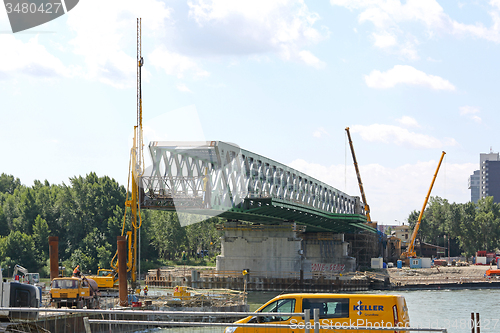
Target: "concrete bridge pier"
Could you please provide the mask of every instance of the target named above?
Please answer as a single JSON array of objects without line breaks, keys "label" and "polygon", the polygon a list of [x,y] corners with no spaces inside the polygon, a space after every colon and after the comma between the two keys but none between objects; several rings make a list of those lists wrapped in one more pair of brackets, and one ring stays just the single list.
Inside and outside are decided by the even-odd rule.
[{"label": "concrete bridge pier", "polygon": [[216,269],[222,271],[237,271],[250,270],[250,275],[268,278],[282,278],[311,279],[315,272],[320,273],[331,274],[354,271],[356,266],[356,260],[348,256],[348,243],[344,241],[344,235],[331,233],[305,233],[305,227],[285,222],[278,225],[253,225],[236,222],[226,222],[223,227],[224,234],[221,244],[221,254],[217,258]]}]

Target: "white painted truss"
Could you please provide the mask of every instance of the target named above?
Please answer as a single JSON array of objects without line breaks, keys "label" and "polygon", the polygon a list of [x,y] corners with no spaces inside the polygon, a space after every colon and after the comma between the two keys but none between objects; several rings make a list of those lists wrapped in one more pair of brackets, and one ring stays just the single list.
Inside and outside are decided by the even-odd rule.
[{"label": "white painted truss", "polygon": [[143,206],[153,208],[198,209],[216,210],[243,209],[245,201],[257,201],[261,199],[270,199],[299,207],[312,208],[326,213],[349,214],[364,214],[359,198],[351,196],[292,168],[267,158],[242,149],[235,145],[219,141],[208,142],[151,142],[149,147],[153,164],[144,174],[142,181],[145,193]]}]

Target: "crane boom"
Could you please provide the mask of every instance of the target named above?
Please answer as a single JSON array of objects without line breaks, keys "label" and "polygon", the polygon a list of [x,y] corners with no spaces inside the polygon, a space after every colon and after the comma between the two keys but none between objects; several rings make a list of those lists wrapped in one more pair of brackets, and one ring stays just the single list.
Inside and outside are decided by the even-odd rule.
[{"label": "crane boom", "polygon": [[346,127],[346,131],[348,138],[351,151],[353,159],[355,169],[361,194],[362,199],[365,206],[364,207],[368,223],[369,222],[371,222],[370,209],[368,204],[367,203],[364,190],[363,185],[360,174],[357,161],[355,154],[353,145],[350,134],[349,127]]},{"label": "crane boom", "polygon": [[446,152],[443,151],[437,167],[429,189],[422,208],[419,215],[418,219],[411,236],[407,251],[402,254],[402,258],[407,258],[416,257],[416,253],[414,249],[415,242],[424,212],[426,206],[431,192],[439,170],[443,159]]}]

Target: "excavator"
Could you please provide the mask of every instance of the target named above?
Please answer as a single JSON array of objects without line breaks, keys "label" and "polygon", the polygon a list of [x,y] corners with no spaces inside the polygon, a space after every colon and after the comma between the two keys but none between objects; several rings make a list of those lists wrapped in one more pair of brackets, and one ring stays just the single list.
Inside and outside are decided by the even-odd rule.
[{"label": "excavator", "polygon": [[[130,272],[131,284],[132,289],[136,291],[139,286],[137,279],[137,260],[138,232],[142,224],[139,198],[141,178],[143,174],[144,166],[143,143],[142,108],[142,86],[141,88],[142,69],[144,62],[142,55],[141,36],[141,19],[137,18],[137,25],[137,123],[134,127],[134,131],[133,146],[130,152],[129,173],[127,191],[121,236],[126,236],[128,243],[128,250],[127,267],[118,267],[118,250],[115,254],[111,261],[111,269],[103,269],[99,268],[97,275],[87,277],[96,281],[100,288],[111,288],[118,284],[118,273],[119,269],[125,269]],[[125,232],[128,211],[130,211],[131,221],[131,230]],[[131,193],[131,197],[129,199],[129,193]]]},{"label": "excavator", "polygon": [[419,216],[412,233],[407,250],[401,254],[401,258],[407,266],[410,258],[415,258],[416,256],[415,247],[414,249],[416,237],[420,226],[427,203],[439,170],[443,159],[446,152],[443,151],[436,170],[426,197],[422,208],[420,212]]},{"label": "excavator", "polygon": [[367,222],[371,222],[370,209],[368,204],[367,203],[364,190],[363,183],[362,183],[360,174],[357,161],[355,154],[353,145],[350,134],[349,127],[346,127],[346,131],[349,141],[349,143],[353,159],[355,169],[362,198],[364,204],[364,208],[367,219]]},{"label": "excavator", "polygon": [[36,286],[44,287],[44,284],[40,283],[40,280],[39,273],[29,273],[27,269],[23,267],[18,264],[17,263],[14,267],[13,274],[12,276],[17,279],[16,276],[20,275],[18,273],[20,272],[24,275],[18,280],[23,280],[18,282],[29,284]]}]

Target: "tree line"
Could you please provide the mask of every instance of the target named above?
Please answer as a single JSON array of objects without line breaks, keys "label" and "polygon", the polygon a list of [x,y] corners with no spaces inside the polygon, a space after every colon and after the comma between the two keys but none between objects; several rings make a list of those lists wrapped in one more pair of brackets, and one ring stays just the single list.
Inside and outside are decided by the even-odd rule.
[{"label": "tree line", "polygon": [[[109,268],[111,259],[116,251],[116,236],[121,235],[127,190],[113,179],[107,176],[99,177],[93,172],[84,177],[80,176],[70,178],[68,184],[52,184],[35,180],[33,186],[24,186],[19,179],[4,173],[0,174],[0,266],[4,269],[19,264],[29,270],[47,276],[49,271],[48,236],[59,236],[59,259],[68,271],[79,264],[83,272],[96,271],[98,267]],[[470,256],[479,250],[494,251],[500,247],[500,204],[494,203],[492,197],[480,199],[478,203],[450,203],[445,199],[433,196],[425,210],[417,238],[421,241],[447,247],[449,240],[451,256],[465,255]],[[142,271],[175,261],[179,262],[185,253],[188,259],[197,260],[197,253],[207,250],[212,258],[220,252],[220,233],[216,228],[222,221],[218,218],[209,218],[205,221],[181,227],[177,213],[154,210],[141,210],[142,223],[140,249]],[[413,229],[419,215],[418,210],[409,213],[408,222]],[[128,213],[125,230],[132,230]],[[206,258],[197,262],[207,264]]]},{"label": "tree line", "polygon": [[[463,255],[467,257],[474,255],[476,251],[482,250],[493,252],[500,248],[500,204],[494,202],[492,197],[487,197],[479,200],[477,204],[473,202],[461,203],[450,203],[445,199],[438,197],[431,197],[430,201],[425,210],[418,233],[417,237],[420,241],[446,247],[450,244],[450,256],[456,256]],[[418,220],[420,212],[412,211],[408,218],[408,223],[412,229]]]},{"label": "tree line", "polygon": [[[107,176],[99,177],[93,172],[84,177],[76,176],[69,179],[69,183],[57,185],[35,180],[33,186],[24,186],[19,179],[4,173],[0,174],[0,265],[4,270],[17,264],[26,268],[31,272],[39,272],[44,276],[48,276],[49,270],[48,236],[59,236],[59,259],[66,269],[71,271],[78,263],[85,274],[90,270],[95,273],[98,267],[109,268],[110,262],[116,251],[116,237],[121,235],[125,211],[126,189],[113,179]],[[207,250],[213,258],[220,250],[220,236],[216,226],[222,222],[217,218],[211,218],[199,223],[181,227],[176,212],[141,210],[142,225],[140,233],[141,241],[140,245],[141,265],[144,270],[162,265],[171,260],[179,260],[182,256],[194,259],[201,250]],[[127,214],[125,231],[131,230],[130,214]]]}]

